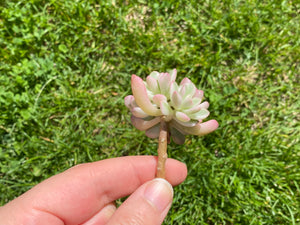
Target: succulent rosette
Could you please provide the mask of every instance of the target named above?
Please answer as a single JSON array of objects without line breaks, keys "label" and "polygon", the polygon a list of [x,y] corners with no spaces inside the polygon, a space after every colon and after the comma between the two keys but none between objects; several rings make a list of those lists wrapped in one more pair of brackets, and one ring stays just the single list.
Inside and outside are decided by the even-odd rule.
[{"label": "succulent rosette", "polygon": [[132,112],[131,120],[133,125],[138,129],[145,132],[148,137],[153,138],[158,138],[160,130],[160,122],[162,118],[165,120],[168,126],[169,133],[175,143],[182,144],[185,142],[185,135],[195,135],[202,136],[216,130],[218,126],[218,122],[215,120],[210,120],[206,122],[201,122],[209,116],[209,110],[208,112],[209,103],[206,101],[202,102],[203,98],[203,91],[196,88],[189,78],[184,78],[179,85],[176,82],[177,71],[175,69],[167,73],[160,73],[156,71],[152,72],[144,81],[139,77],[135,75],[132,75],[131,80],[131,84],[133,95],[125,96],[125,105]]}]

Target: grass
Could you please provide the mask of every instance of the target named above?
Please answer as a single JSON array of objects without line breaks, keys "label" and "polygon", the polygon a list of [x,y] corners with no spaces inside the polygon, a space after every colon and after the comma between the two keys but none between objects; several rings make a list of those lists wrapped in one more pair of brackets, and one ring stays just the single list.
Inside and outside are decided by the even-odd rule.
[{"label": "grass", "polygon": [[69,0],[45,1],[39,0],[21,1],[5,0],[0,4],[0,196],[0,205],[4,204],[43,180],[76,164],[127,155],[156,154],[157,142],[149,139],[130,124],[130,116],[123,103],[123,98],[130,93],[130,77],[132,73],[144,77],[154,70],[164,71],[177,67],[179,80],[186,76],[204,90],[206,98],[210,103],[210,119],[217,119],[221,126],[216,132],[201,138],[189,136],[185,145],[179,147],[172,142],[169,146],[169,156],[185,162],[189,170],[188,178],[183,184],[175,188],[174,204],[164,224],[300,224],[300,152],[299,99],[300,5],[295,1],[239,1],[194,0],[164,1],[93,1]]}]

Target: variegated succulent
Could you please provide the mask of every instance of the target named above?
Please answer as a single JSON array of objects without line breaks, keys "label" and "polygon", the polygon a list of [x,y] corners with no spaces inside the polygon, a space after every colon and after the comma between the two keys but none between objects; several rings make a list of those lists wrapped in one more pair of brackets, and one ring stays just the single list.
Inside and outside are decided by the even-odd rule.
[{"label": "variegated succulent", "polygon": [[158,138],[160,129],[160,123],[162,116],[167,124],[170,135],[175,143],[179,144],[183,144],[185,140],[185,135],[197,135],[201,136],[209,133],[217,129],[219,123],[215,120],[211,120],[202,123],[202,120],[208,117],[209,113],[207,109],[210,104],[206,101],[202,102],[203,96],[203,91],[197,89],[190,79],[184,78],[179,85],[175,81],[177,73],[176,68],[168,73],[161,73],[154,71],[144,81],[139,77],[135,75],[132,75],[131,80],[131,84],[133,95],[125,96],[125,104],[127,108],[129,108],[132,114],[131,121],[136,128],[145,132],[148,137],[153,138]]}]

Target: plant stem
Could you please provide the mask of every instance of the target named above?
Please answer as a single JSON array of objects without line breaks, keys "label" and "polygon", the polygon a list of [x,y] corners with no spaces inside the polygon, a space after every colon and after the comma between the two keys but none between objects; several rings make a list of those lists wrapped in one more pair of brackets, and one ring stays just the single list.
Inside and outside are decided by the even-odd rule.
[{"label": "plant stem", "polygon": [[165,178],[165,164],[167,157],[167,152],[168,134],[168,129],[167,124],[165,120],[164,115],[161,119],[160,126],[159,140],[158,149],[158,157],[157,170],[156,177],[159,178]]}]

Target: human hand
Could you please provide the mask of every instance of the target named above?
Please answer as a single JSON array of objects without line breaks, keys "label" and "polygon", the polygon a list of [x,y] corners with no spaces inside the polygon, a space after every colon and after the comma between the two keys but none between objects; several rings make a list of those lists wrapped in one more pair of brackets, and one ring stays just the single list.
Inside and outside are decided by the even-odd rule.
[{"label": "human hand", "polygon": [[[11,225],[70,225],[81,224],[85,225],[116,224],[133,224],[137,225],[152,224],[161,224],[166,216],[171,204],[173,196],[173,191],[171,185],[163,179],[155,179],[155,174],[157,161],[156,157],[150,156],[131,156],[127,157],[115,158],[96,162],[83,164],[74,167],[60,174],[54,176],[37,185],[30,190],[19,197],[0,208],[0,224]],[[187,170],[184,164],[172,159],[168,159],[166,163],[166,179],[173,185],[177,185],[184,181],[187,174]],[[114,204],[115,200],[126,196],[130,195],[122,205],[117,209]]]}]

